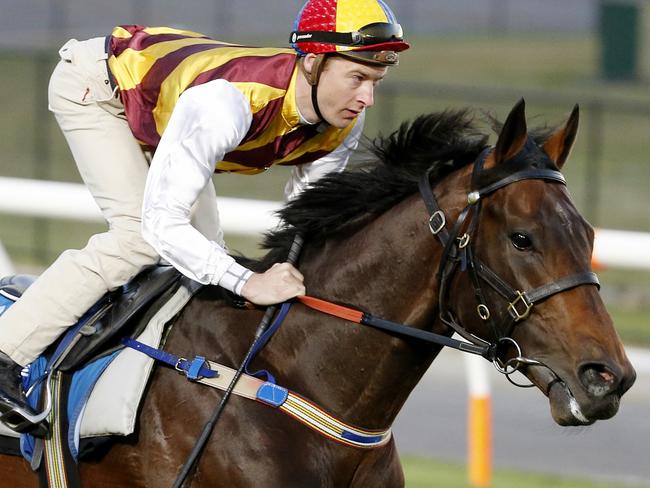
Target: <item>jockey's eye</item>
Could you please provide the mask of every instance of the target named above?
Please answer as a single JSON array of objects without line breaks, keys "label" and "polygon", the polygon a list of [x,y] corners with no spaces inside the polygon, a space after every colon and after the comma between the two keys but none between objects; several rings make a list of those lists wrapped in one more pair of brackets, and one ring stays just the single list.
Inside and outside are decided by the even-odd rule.
[{"label": "jockey's eye", "polygon": [[522,250],[526,250],[532,247],[532,242],[530,238],[525,234],[521,232],[513,232],[510,237],[513,244],[517,249]]}]

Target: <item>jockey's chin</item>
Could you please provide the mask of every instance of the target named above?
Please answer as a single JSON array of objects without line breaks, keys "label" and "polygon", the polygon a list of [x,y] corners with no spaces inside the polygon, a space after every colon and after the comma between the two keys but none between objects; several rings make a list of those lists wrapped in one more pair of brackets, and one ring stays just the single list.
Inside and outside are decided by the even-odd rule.
[{"label": "jockey's chin", "polygon": [[339,129],[344,129],[355,123],[357,119],[361,116],[365,108],[365,107],[362,103],[334,103],[322,108],[322,113],[327,123]]},{"label": "jockey's chin", "polygon": [[346,128],[355,122],[360,113],[360,112],[349,109],[345,109],[340,111],[332,116],[326,117],[329,124],[337,128],[342,129]]}]

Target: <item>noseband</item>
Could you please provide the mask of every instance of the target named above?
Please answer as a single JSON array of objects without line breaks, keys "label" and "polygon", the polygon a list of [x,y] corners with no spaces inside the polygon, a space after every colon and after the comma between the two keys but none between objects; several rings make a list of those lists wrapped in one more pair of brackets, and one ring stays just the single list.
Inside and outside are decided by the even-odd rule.
[{"label": "noseband", "polygon": [[[438,204],[432,190],[428,172],[424,174],[419,183],[420,192],[430,215],[429,226],[432,233],[441,243],[443,250],[437,274],[439,293],[439,312],[440,320],[469,342],[486,350],[484,356],[494,364],[497,370],[518,386],[532,386],[517,384],[509,377],[523,365],[537,365],[546,367],[557,376],[548,366],[535,359],[523,357],[521,348],[511,336],[515,325],[526,320],[535,304],[553,295],[581,285],[601,286],[595,273],[587,271],[564,277],[534,289],[522,291],[513,287],[476,257],[474,250],[476,232],[480,218],[483,197],[511,184],[524,180],[539,179],[566,185],[563,175],[558,170],[529,168],[513,172],[481,186],[480,182],[485,179],[486,171],[482,168],[491,148],[486,148],[479,156],[474,164],[471,181],[471,189],[467,196],[467,204],[448,231],[446,214]],[[477,313],[480,319],[488,324],[492,333],[492,340],[483,339],[471,333],[462,325],[449,308],[449,290],[452,277],[458,269],[469,274],[477,304]],[[502,319],[498,323],[491,311],[498,309],[496,304],[488,304],[483,289],[485,283],[504,299],[505,312],[501,314]],[[516,355],[509,359],[503,359],[510,348],[516,350]]]}]

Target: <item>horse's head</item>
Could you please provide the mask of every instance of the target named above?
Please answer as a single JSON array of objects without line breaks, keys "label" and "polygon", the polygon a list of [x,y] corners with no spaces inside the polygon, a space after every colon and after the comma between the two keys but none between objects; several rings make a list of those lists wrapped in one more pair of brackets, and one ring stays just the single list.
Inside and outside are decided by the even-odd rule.
[{"label": "horse's head", "polygon": [[600,296],[597,279],[590,271],[594,232],[575,207],[559,172],[569,155],[578,127],[578,108],[574,109],[566,124],[539,144],[527,132],[523,101],[514,107],[501,129],[496,147],[475,164],[467,221],[458,234],[468,233],[470,243],[460,251],[461,260],[469,261],[468,273],[457,273],[450,279],[449,308],[469,332],[499,346],[493,349],[497,366],[508,371],[519,369],[533,383],[548,396],[554,421],[562,425],[580,425],[611,417],[617,412],[620,398],[634,382],[635,374]]}]

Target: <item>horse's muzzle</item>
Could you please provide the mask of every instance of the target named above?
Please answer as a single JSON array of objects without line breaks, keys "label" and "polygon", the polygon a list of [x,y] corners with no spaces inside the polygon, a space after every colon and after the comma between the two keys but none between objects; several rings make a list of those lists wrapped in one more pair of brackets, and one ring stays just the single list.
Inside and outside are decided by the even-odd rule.
[{"label": "horse's muzzle", "polygon": [[630,363],[626,362],[622,368],[602,363],[586,363],[578,368],[577,381],[572,384],[564,379],[555,382],[548,388],[548,394],[552,415],[557,424],[565,426],[590,425],[596,421],[611,418],[617,413],[622,395],[631,387],[637,375]]}]

